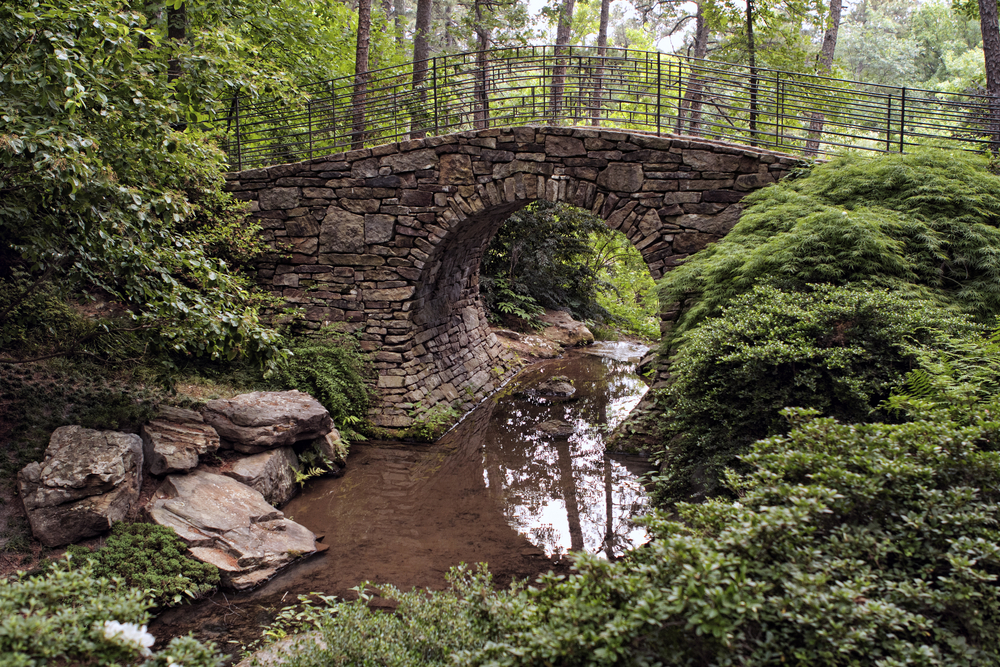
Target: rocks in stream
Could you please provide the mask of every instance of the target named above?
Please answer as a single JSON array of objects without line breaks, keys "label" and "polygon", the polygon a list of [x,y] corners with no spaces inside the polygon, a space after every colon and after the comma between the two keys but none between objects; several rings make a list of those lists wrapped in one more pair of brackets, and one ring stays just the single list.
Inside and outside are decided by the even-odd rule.
[{"label": "rocks in stream", "polygon": [[215,429],[205,423],[201,414],[191,410],[167,406],[161,408],[158,417],[144,425],[141,430],[146,464],[153,475],[161,475],[189,470],[198,466],[200,456],[217,450],[220,445],[220,439]]},{"label": "rocks in stream", "polygon": [[157,524],[172,527],[188,546],[192,556],[219,567],[224,585],[237,590],[244,590],[259,585],[299,559],[318,551],[314,534],[303,526],[284,518],[282,513],[267,503],[261,493],[229,477],[196,470],[184,475],[170,475],[156,491],[147,508],[150,518]]},{"label": "rocks in stream", "polygon": [[327,410],[311,395],[294,390],[282,392],[256,392],[240,395],[230,399],[220,399],[209,401],[203,411],[204,420],[214,428],[225,442],[239,452],[253,454],[279,447],[289,446],[299,441],[310,440],[325,436],[333,430],[333,422]]},{"label": "rocks in stream", "polygon": [[568,347],[586,346],[594,343],[595,338],[592,332],[582,323],[573,319],[571,315],[565,311],[547,310],[539,318],[546,326],[542,333],[545,338]]},{"label": "rocks in stream", "polygon": [[282,447],[246,457],[238,460],[224,474],[261,493],[265,500],[272,505],[281,506],[290,500],[298,490],[295,480],[295,472],[301,469],[298,458],[291,447]]},{"label": "rocks in stream", "polygon": [[566,376],[558,375],[560,376],[553,376],[539,383],[534,387],[534,391],[537,395],[549,397],[565,398],[571,396],[576,392],[576,388],[572,384],[570,379]]},{"label": "rocks in stream", "polygon": [[32,462],[18,473],[19,490],[34,536],[48,547],[60,546],[96,535],[110,528],[111,524],[124,518],[137,502],[140,492],[143,461],[143,443],[137,435],[110,431],[99,431],[76,426],[63,426],[53,432],[42,463]]},{"label": "rocks in stream", "polygon": [[573,434],[575,428],[574,424],[561,419],[553,418],[539,423],[535,428],[544,433],[559,438],[567,437]]}]

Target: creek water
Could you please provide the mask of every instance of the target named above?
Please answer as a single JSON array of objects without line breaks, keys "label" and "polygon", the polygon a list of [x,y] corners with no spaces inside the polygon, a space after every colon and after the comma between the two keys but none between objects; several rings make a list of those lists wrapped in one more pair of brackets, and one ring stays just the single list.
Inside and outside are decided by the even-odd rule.
[{"label": "creek water", "polygon": [[[648,348],[633,342],[603,342],[561,358],[532,365],[433,444],[362,442],[353,444],[345,473],[341,478],[312,480],[283,510],[284,514],[322,536],[328,550],[291,568],[257,590],[237,597],[217,595],[192,607],[167,611],[157,621],[161,634],[175,635],[192,630],[205,639],[243,639],[268,620],[268,609],[295,601],[295,595],[316,591],[351,598],[350,589],[363,581],[392,584],[400,588],[445,588],[447,570],[458,563],[487,562],[497,584],[504,585],[514,578],[532,578],[548,570],[567,571],[570,563],[560,555],[580,549],[612,558],[645,541],[645,531],[631,522],[647,505],[639,478],[648,468],[642,459],[604,454],[604,437],[638,402],[647,388],[634,368]],[[545,397],[534,391],[539,382],[556,375],[568,376],[577,390],[570,398]]]}]

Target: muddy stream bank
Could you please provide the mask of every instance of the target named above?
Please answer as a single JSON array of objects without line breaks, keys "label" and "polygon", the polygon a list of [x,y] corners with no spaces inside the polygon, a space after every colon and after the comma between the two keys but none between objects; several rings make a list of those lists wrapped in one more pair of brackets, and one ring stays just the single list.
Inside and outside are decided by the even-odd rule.
[{"label": "muddy stream bank", "polygon": [[[171,609],[157,618],[149,630],[162,641],[189,632],[230,652],[260,637],[262,625],[269,623],[281,607],[295,602],[298,594],[321,592],[352,600],[351,588],[364,581],[390,583],[399,588],[446,588],[446,571],[460,563],[486,562],[499,587],[515,579],[533,579],[546,571],[569,572],[568,551],[583,549],[612,558],[645,541],[645,533],[629,519],[643,510],[647,501],[637,478],[648,469],[642,459],[605,455],[604,436],[630,412],[647,388],[634,369],[647,347],[628,342],[607,342],[529,367],[434,444],[368,441],[353,444],[343,477],[313,480],[281,511],[323,537],[328,550],[298,564],[256,590],[244,594],[221,593],[192,605]],[[540,396],[533,390],[539,382],[556,375],[568,376],[577,390],[569,399]]]}]

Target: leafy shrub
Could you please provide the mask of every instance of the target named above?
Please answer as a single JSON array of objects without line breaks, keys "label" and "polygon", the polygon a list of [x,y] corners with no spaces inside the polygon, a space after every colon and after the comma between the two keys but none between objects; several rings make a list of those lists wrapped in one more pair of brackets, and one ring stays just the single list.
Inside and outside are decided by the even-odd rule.
[{"label": "leafy shrub", "polygon": [[713,493],[725,469],[757,439],[780,432],[785,427],[779,411],[788,406],[818,409],[822,414],[853,422],[883,421],[891,415],[878,407],[919,363],[939,350],[974,347],[984,329],[927,302],[863,285],[844,287],[817,285],[805,292],[785,292],[773,287],[759,286],[689,332],[671,364],[671,383],[656,399],[665,412],[667,439],[660,454],[665,464],[656,489],[661,501],[685,500],[694,485],[700,492]]},{"label": "leafy shrub", "polygon": [[153,524],[120,522],[113,525],[111,533],[103,547],[93,552],[83,546],[72,546],[67,550],[80,560],[91,565],[96,576],[105,577],[122,577],[128,586],[145,590],[149,599],[158,606],[172,606],[189,599],[195,599],[215,589],[220,583],[219,569],[213,565],[196,560],[187,555],[187,548],[172,528]]},{"label": "leafy shrub", "polygon": [[659,512],[647,521],[653,540],[617,563],[584,553],[577,556],[577,572],[569,577],[546,575],[534,587],[494,592],[481,574],[453,573],[451,591],[405,593],[379,586],[380,594],[399,603],[393,614],[370,611],[364,599],[311,616],[327,646],[304,643],[287,664],[301,667],[332,664],[541,666],[548,665],[914,665],[960,667],[1000,662],[1000,505],[999,404],[956,418],[943,411],[928,419],[902,424],[843,424],[802,409],[784,412],[793,425],[789,434],[757,442],[744,460],[751,472],[743,478],[730,474],[728,483],[739,502],[715,499],[699,504],[679,504],[670,518]]},{"label": "leafy shrub", "polygon": [[368,410],[374,395],[371,380],[373,373],[370,360],[361,350],[357,338],[327,329],[322,336],[297,338],[289,342],[291,356],[281,363],[273,380],[275,384],[285,389],[296,389],[312,395],[328,410],[342,435],[349,440],[360,436],[354,431],[367,419]]},{"label": "leafy shrub", "polygon": [[[490,577],[482,565],[476,572],[460,565],[448,574],[451,590],[443,592],[419,591],[401,592],[391,586],[366,583],[358,586],[359,600],[339,604],[333,609],[315,606],[296,614],[299,623],[317,630],[325,646],[307,638],[284,656],[287,667],[330,665],[378,665],[388,667],[409,667],[415,665],[449,666],[469,663],[455,662],[455,656],[461,651],[483,648],[487,643],[500,640],[517,606],[516,592],[495,593]],[[396,605],[395,613],[385,613],[368,608],[374,594]],[[275,635],[283,636],[288,624],[279,623]]]},{"label": "leafy shrub", "polygon": [[1000,312],[1000,177],[989,172],[987,158],[969,153],[934,149],[874,158],[850,154],[816,166],[800,178],[788,179],[747,196],[743,216],[728,235],[667,274],[660,285],[662,303],[685,302],[686,309],[673,332],[678,336],[719,311],[731,300],[761,283],[776,284],[785,289],[797,289],[806,284],[868,282],[874,285],[917,294],[959,307],[987,323]]},{"label": "leafy shrub", "polygon": [[149,619],[150,602],[142,590],[126,587],[120,580],[95,576],[90,565],[77,566],[64,559],[42,575],[30,576],[19,574],[0,583],[0,666],[76,664],[81,665],[133,664],[145,656],[148,667],[167,667],[172,664],[194,667],[217,667],[222,661],[212,645],[204,645],[190,637],[176,638],[157,654],[142,650],[142,644],[114,638],[105,629],[105,622],[112,621],[127,625],[127,635],[146,636],[145,625]]}]

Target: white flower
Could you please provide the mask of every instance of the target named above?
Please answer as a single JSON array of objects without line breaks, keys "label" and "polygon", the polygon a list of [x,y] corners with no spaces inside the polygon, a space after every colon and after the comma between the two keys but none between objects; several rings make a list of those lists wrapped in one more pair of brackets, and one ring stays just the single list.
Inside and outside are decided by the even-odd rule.
[{"label": "white flower", "polygon": [[140,651],[142,656],[147,657],[152,655],[150,648],[155,641],[155,637],[147,632],[147,627],[144,625],[140,627],[132,623],[122,623],[112,620],[104,621],[103,635],[109,640],[119,644],[125,644]]}]

